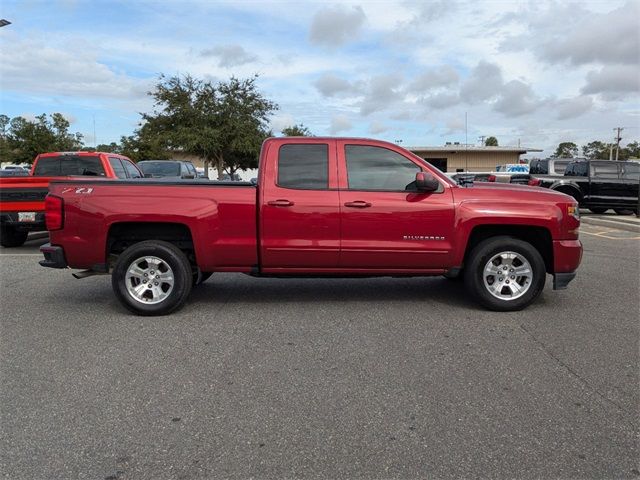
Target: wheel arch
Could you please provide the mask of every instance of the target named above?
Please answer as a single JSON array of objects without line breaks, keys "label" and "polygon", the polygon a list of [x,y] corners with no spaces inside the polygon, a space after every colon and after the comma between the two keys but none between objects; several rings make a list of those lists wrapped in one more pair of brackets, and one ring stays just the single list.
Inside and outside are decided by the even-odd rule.
[{"label": "wheel arch", "polygon": [[172,244],[184,252],[192,265],[197,265],[192,232],[188,225],[183,223],[171,222],[117,222],[110,225],[107,236],[106,249],[106,256],[109,265],[113,263],[114,256],[116,257],[133,244],[149,240],[161,240]]},{"label": "wheel arch", "polygon": [[528,243],[535,247],[541,255],[545,264],[545,268],[548,273],[553,273],[554,268],[553,245],[551,232],[546,228],[538,226],[493,224],[494,225],[479,225],[474,227],[470,234],[466,247],[464,257],[464,264],[468,264],[468,257],[471,251],[480,243],[490,238],[501,236],[507,236],[519,239]]},{"label": "wheel arch", "polygon": [[583,201],[584,197],[583,193],[578,186],[571,183],[564,183],[560,182],[551,186],[550,189],[569,195],[575,199],[580,203]]}]

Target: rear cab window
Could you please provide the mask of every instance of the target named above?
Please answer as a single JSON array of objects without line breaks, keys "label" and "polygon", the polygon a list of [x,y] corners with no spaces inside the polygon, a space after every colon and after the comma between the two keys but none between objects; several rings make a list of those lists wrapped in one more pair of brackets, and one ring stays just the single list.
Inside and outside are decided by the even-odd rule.
[{"label": "rear cab window", "polygon": [[105,176],[105,171],[99,156],[79,155],[61,155],[57,156],[40,157],[36,163],[33,175],[36,176]]}]

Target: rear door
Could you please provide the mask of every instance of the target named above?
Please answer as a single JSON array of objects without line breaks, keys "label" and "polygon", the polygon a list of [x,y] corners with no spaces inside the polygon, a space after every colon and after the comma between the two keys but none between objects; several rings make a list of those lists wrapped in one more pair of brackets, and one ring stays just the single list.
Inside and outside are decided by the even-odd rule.
[{"label": "rear door", "polygon": [[418,192],[415,188],[415,173],[429,170],[416,159],[404,155],[401,150],[393,150],[389,147],[371,146],[361,140],[337,141],[337,151],[341,192],[340,199],[342,234],[340,266],[344,268],[424,270],[449,266],[451,261],[454,214],[453,198],[449,186],[443,183],[437,192]]},{"label": "rear door", "polygon": [[264,273],[276,272],[288,269],[331,269],[338,267],[340,244],[339,192],[337,186],[337,170],[334,140],[304,139],[297,143],[285,143],[275,142],[267,144],[263,166],[260,194],[260,219],[261,263]]}]

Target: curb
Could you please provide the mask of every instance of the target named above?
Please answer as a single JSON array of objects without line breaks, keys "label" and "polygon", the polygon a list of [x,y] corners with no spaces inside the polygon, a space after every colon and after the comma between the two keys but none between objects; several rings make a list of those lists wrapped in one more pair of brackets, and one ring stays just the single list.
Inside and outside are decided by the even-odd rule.
[{"label": "curb", "polygon": [[635,224],[628,221],[621,221],[590,217],[591,216],[584,216],[580,219],[582,224],[593,225],[606,227],[633,232],[640,233],[640,222]]}]

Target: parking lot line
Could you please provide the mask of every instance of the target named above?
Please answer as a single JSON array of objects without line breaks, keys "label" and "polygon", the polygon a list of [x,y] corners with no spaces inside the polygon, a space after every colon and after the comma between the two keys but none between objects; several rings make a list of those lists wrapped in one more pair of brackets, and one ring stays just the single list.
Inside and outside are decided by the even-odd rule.
[{"label": "parking lot line", "polygon": [[627,237],[623,236],[613,237],[614,236],[604,235],[609,233],[618,232],[615,230],[608,230],[600,232],[592,233],[594,232],[588,232],[581,230],[580,234],[590,235],[613,240],[640,240],[640,236],[631,236]]}]

